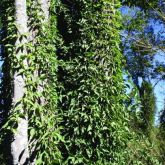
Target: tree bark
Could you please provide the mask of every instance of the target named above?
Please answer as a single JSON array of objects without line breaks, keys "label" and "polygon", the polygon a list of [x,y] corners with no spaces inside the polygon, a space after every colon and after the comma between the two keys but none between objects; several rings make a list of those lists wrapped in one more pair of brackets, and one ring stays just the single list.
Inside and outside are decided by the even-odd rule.
[{"label": "tree bark", "polygon": [[[17,125],[18,124],[16,132],[14,135],[13,140],[11,146],[11,151],[13,159],[13,165],[22,165],[28,162],[29,157],[28,144],[28,118],[27,113],[25,109],[23,109],[23,105],[22,105],[21,101],[24,95],[25,89],[25,77],[22,75],[18,74],[18,71],[15,71],[14,76],[14,81],[13,79],[14,84],[13,103],[14,108],[16,105],[16,103],[18,108],[19,105],[19,113],[23,114],[24,117],[20,117],[19,116]],[[23,55],[25,56],[27,53],[25,46],[24,46],[23,50],[19,50],[17,49],[20,44],[22,44],[26,45],[27,41],[26,37],[21,37],[25,34],[28,33],[27,22],[27,21],[26,0],[15,0],[15,21],[17,28],[17,33],[18,37],[15,45],[17,53],[16,56],[19,57]],[[27,65],[27,61],[25,60],[23,61],[24,65]],[[20,101],[20,104],[18,104],[19,103]]]},{"label": "tree bark", "polygon": [[50,4],[50,0],[41,0],[41,6],[43,13],[45,23],[47,20],[48,22],[49,16],[49,12]]},{"label": "tree bark", "polygon": [[[49,20],[49,12],[50,4],[50,0],[42,0],[40,1],[41,3],[41,8],[43,12],[41,15],[44,17],[43,22],[43,24],[46,24]],[[43,84],[39,84],[38,89],[38,91],[43,92],[44,91],[44,87],[46,83],[47,85],[47,79],[44,79],[46,80],[41,83]],[[46,98],[42,97],[40,99],[40,104],[44,106],[45,104],[45,99]]]},{"label": "tree bark", "polygon": [[[11,144],[12,164],[14,165],[18,165],[29,164],[29,159],[30,155],[28,147],[28,115],[27,110],[25,110],[23,105],[21,101],[23,99],[25,92],[25,75],[21,74],[19,74],[19,71],[15,71],[13,81],[14,90],[13,93],[13,107],[19,108],[19,114],[21,114],[25,117],[19,117],[18,120],[16,131],[13,136],[13,140]],[[17,35],[18,37],[15,45],[16,47],[16,55],[18,58],[22,56],[26,56],[27,55],[26,44],[27,42],[31,42],[35,45],[32,46],[36,46],[35,43],[35,38],[37,34],[37,31],[29,30],[28,24],[27,7],[26,0],[15,0],[15,23],[17,27]],[[49,19],[49,13],[50,1],[48,0],[41,0],[40,2],[41,8],[43,12],[40,14],[44,16],[43,22],[43,26]],[[38,89],[39,91],[43,91],[43,87],[46,81],[39,85]],[[30,34],[29,38],[23,37],[26,33],[27,35],[29,31]],[[41,98],[42,102],[41,101],[41,105],[44,105],[45,98]],[[27,65],[28,65],[27,62],[26,57],[22,64]],[[24,45],[20,51],[19,47],[20,45]],[[31,164],[35,164],[35,159],[33,163],[32,161]],[[40,76],[37,73],[36,76]],[[38,72],[36,69],[36,73]]]},{"label": "tree bark", "polygon": [[[33,13],[36,5],[40,5],[38,6],[40,7],[42,12],[38,13],[39,15],[43,16],[43,19],[40,20],[44,27],[49,20],[49,15],[50,1],[48,0],[40,0],[39,2],[33,1],[32,0],[31,5],[32,7],[30,9],[31,12],[29,12],[29,22],[31,22],[31,19],[33,19]],[[31,29],[28,31],[30,32],[29,41],[30,42],[32,43],[33,47],[37,47],[37,43],[36,36],[37,38],[39,34],[38,33],[39,31],[40,30],[35,28],[36,24],[34,23],[35,24],[31,23],[33,24],[29,24],[29,27],[27,28]],[[30,138],[29,141],[32,145],[32,148],[30,148],[30,154],[31,158],[30,159],[30,163],[31,165],[35,165],[36,159],[36,147],[37,143],[36,139],[33,139],[32,142]],[[39,83],[37,87],[37,91],[41,92],[41,94],[44,90],[44,85],[45,85],[47,80],[42,81],[44,82]],[[43,95],[39,98],[40,99],[35,101],[39,101],[40,105],[43,106],[45,105],[45,100],[46,100]],[[34,77],[36,78],[40,76],[39,70],[37,69],[36,69],[33,74]],[[36,63],[37,67],[38,68],[40,68],[40,62]]]}]

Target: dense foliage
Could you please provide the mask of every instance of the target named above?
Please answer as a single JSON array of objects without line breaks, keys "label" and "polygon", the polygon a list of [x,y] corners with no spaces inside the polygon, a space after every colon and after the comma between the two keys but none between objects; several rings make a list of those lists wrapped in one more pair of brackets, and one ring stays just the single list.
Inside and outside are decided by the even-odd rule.
[{"label": "dense foliage", "polygon": [[[36,159],[36,164],[43,164],[43,161],[49,164],[61,161],[59,160],[60,154],[57,147],[58,144],[62,139],[59,133],[58,123],[59,119],[59,115],[57,115],[57,107],[56,78],[57,62],[55,53],[56,33],[56,21],[55,8],[58,2],[54,1],[51,1],[50,18],[49,22],[43,23],[45,18],[42,14],[41,6],[39,2],[27,1],[27,10],[29,19],[28,24],[30,31],[28,34],[18,35],[14,20],[15,22],[13,2],[9,0],[8,2],[5,1],[1,2],[2,6],[1,7],[2,11],[1,15],[3,24],[3,43],[4,47],[3,58],[4,62],[3,66],[4,78],[2,82],[2,90],[1,97],[3,101],[1,103],[4,116],[0,116],[5,120],[1,124],[5,123],[2,130],[2,139],[7,140],[6,137],[10,137],[6,143],[10,145],[11,138],[8,133],[15,133],[17,126],[17,122],[19,122],[19,118],[25,118],[26,114],[28,115],[28,122],[29,126],[28,130],[29,134],[29,139],[30,161],[32,162]],[[25,79],[25,92],[22,100],[18,100],[15,106],[10,104],[13,95],[13,77],[16,72]],[[15,45],[17,39],[22,40],[26,37],[28,41],[27,43],[16,46]],[[22,53],[21,56],[17,56],[18,51],[26,48],[27,54]],[[10,154],[10,147],[3,147],[8,154]],[[9,158],[5,156],[8,165],[11,163]],[[20,111],[22,107],[27,111],[24,112]],[[48,27],[50,31],[46,31]]]},{"label": "dense foliage", "polygon": [[165,161],[165,140],[164,142],[165,136],[165,105],[164,108],[163,108],[160,116],[160,120],[159,133],[159,137],[158,135],[160,142],[159,143],[160,147],[160,151],[162,160]]},{"label": "dense foliage", "polygon": [[60,14],[58,23],[59,31],[63,39],[63,49],[59,48],[58,53],[58,58],[62,64],[59,67],[58,80],[62,86],[60,93],[62,96],[59,107],[62,108],[63,118],[62,126],[64,127],[63,134],[66,141],[62,149],[63,154],[66,164],[118,164],[124,162],[126,144],[128,140],[128,127],[127,123],[128,117],[127,111],[124,107],[124,103],[125,97],[121,66],[122,64],[122,56],[120,52],[119,45],[120,43],[119,30],[121,26],[120,21],[121,17],[119,11],[116,10],[120,7],[119,1],[111,2],[103,0],[98,2],[82,1],[75,1],[71,2],[63,2],[63,9]]},{"label": "dense foliage", "polygon": [[[12,0],[1,0],[0,4],[1,24],[2,28],[1,33],[1,51],[3,63],[2,70],[3,75],[0,90],[0,149],[0,164],[12,164],[11,144],[14,136],[17,132],[20,119],[28,119],[28,142],[29,156],[27,163],[32,164],[55,165],[86,165],[159,165],[164,163],[164,148],[160,150],[160,145],[165,146],[163,139],[165,134],[164,119],[164,110],[161,115],[160,128],[154,127],[154,118],[156,107],[153,85],[149,79],[155,78],[155,74],[159,72],[160,67],[153,68],[153,63],[155,52],[152,48],[151,42],[153,38],[153,31],[149,31],[146,27],[148,16],[145,11],[157,6],[157,1],[123,1],[117,0],[113,1],[107,0],[92,1],[88,0],[51,0],[49,8],[49,18],[46,17],[42,7],[41,1],[26,0],[26,5],[28,21],[27,20],[28,33],[20,35],[15,22],[16,21],[15,12],[16,8]],[[19,75],[24,79],[25,83],[24,87],[25,91],[22,99],[13,104],[14,96],[14,78],[15,74]],[[121,16],[120,10],[121,4],[131,6],[138,6],[137,16],[129,20]],[[126,94],[126,86],[123,77],[123,70],[127,70],[132,80],[132,89],[129,95]],[[124,39],[119,35],[124,27]],[[21,44],[16,44],[18,40]],[[125,21],[122,25],[122,19]]]},{"label": "dense foliage", "polygon": [[156,0],[122,0],[123,5],[134,6],[139,7],[145,10],[150,10],[152,6],[153,7],[157,7],[158,5],[158,1]]}]

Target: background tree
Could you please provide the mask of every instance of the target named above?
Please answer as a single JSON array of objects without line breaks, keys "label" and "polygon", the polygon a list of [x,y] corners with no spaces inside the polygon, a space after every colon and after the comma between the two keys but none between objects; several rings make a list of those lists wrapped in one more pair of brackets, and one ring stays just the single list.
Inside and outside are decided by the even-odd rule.
[{"label": "background tree", "polygon": [[155,97],[153,92],[153,88],[151,84],[147,82],[144,81],[142,84],[141,91],[142,92],[141,95],[141,102],[142,106],[141,111],[142,111],[141,113],[141,117],[143,121],[142,120],[141,126],[142,130],[146,133],[146,135],[150,137],[154,128],[155,111],[156,111]]},{"label": "background tree", "polygon": [[160,151],[161,155],[159,156],[161,156],[163,161],[165,161],[165,141],[164,143],[165,135],[165,105],[164,108],[162,110],[161,114],[159,118],[160,124],[159,128],[159,132],[158,137],[160,141],[159,143],[160,147]]},{"label": "background tree", "polygon": [[[147,91],[149,86],[153,88],[152,90],[154,91],[154,87],[163,79],[163,75],[160,71],[159,73],[159,68],[163,68],[163,64],[159,62],[154,62],[156,61],[158,49],[156,48],[159,44],[157,40],[157,34],[155,34],[154,30],[153,25],[151,25],[148,13],[146,13],[141,9],[137,8],[127,9],[131,12],[126,15],[130,15],[124,19],[124,25],[125,29],[123,33],[124,52],[126,59],[126,70],[128,70],[132,78],[132,79],[138,90],[141,102],[141,107],[142,105],[141,111],[142,115],[141,118],[144,122],[148,117],[144,115],[148,115],[150,113],[153,113],[149,115],[151,116],[155,116],[156,108],[156,100],[152,98],[149,91],[145,94],[148,101],[149,106],[150,106],[152,102],[153,107],[150,107],[153,110],[150,110],[145,106],[148,104],[143,101],[144,97],[144,91]],[[153,121],[148,121],[148,123],[152,124],[148,127],[152,128],[153,123],[154,125],[154,120],[150,119]],[[146,107],[147,108],[149,113],[147,113],[142,111],[146,111]],[[152,99],[150,101],[148,99]]]},{"label": "background tree", "polygon": [[[153,6],[151,2],[147,1],[149,7],[145,7],[142,5],[136,4],[131,4],[131,6],[136,6],[136,7],[129,9],[127,7],[127,11],[132,11],[128,15],[124,20],[125,30],[122,34],[124,43],[123,48],[124,46],[124,53],[126,57],[126,68],[129,72],[131,76],[130,76],[138,91],[140,99],[141,108],[134,107],[131,109],[133,115],[130,115],[133,117],[131,121],[137,121],[130,124],[139,135],[138,139],[140,140],[139,147],[142,152],[147,153],[152,157],[157,157],[161,162],[165,162],[160,155],[160,151],[159,144],[160,142],[157,137],[158,133],[158,128],[154,124],[155,109],[156,102],[155,97],[153,92],[155,87],[160,81],[164,79],[163,68],[164,64],[159,62],[155,62],[157,58],[157,53],[159,53],[163,48],[161,44],[164,39],[160,37],[161,32],[155,32],[156,27],[154,27],[152,21],[159,21],[155,16],[150,14],[152,13],[156,14]],[[144,158],[139,158],[142,160],[141,164],[154,164],[153,162],[149,162]],[[143,147],[147,144],[151,144],[154,146],[153,149],[155,151],[150,152],[153,148],[151,146]],[[162,2],[156,2],[155,0],[157,8]],[[136,152],[140,155],[142,155],[134,148]],[[156,154],[155,156],[151,153],[155,152]],[[134,159],[138,160],[138,155],[135,159],[135,156]],[[130,104],[134,104],[133,100]],[[150,142],[145,143],[149,139]],[[131,144],[133,146],[137,144]],[[140,108],[140,113],[138,112]],[[139,131],[139,129],[144,131]],[[134,91],[130,94],[134,93]],[[145,136],[143,136],[145,132]],[[147,149],[151,149],[150,151]],[[134,100],[133,98],[130,99]],[[132,125],[135,124],[136,126]]]}]

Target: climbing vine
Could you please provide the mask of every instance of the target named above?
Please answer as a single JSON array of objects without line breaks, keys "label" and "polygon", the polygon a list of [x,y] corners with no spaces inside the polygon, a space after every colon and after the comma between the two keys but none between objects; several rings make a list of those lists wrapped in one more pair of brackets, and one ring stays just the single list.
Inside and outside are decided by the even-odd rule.
[{"label": "climbing vine", "polygon": [[[8,69],[10,70],[10,78],[12,79],[14,73],[16,72],[24,77],[25,81],[25,92],[22,100],[19,100],[15,107],[13,107],[9,114],[9,118],[3,127],[3,132],[8,130],[16,134],[16,126],[19,118],[25,118],[24,114],[20,110],[20,104],[28,115],[28,128],[29,140],[30,162],[35,162],[35,164],[45,164],[44,161],[48,164],[60,164],[60,153],[58,149],[58,143],[63,140],[59,133],[61,128],[57,126],[61,116],[57,114],[56,108],[57,103],[56,80],[57,63],[56,54],[56,50],[55,46],[56,42],[56,10],[57,2],[56,0],[52,0],[50,10],[49,20],[46,23],[41,6],[40,1],[34,2],[30,0],[27,3],[28,24],[29,32],[28,34],[23,34],[22,36],[17,36],[17,29],[15,26],[15,20],[13,12],[9,16],[10,10],[13,11],[14,9],[12,0],[10,3],[9,10],[5,0],[4,7],[4,20],[7,19],[8,21],[6,27],[7,34],[5,38],[3,43],[5,47],[7,56],[6,57],[10,66]],[[23,45],[15,46],[16,39],[19,37],[20,41],[24,37],[29,41]],[[27,49],[27,55],[22,54],[19,58],[16,54],[17,54],[18,49]],[[12,84],[10,89],[12,92]],[[27,63],[25,65],[25,59]],[[14,123],[15,127],[12,127]],[[32,37],[32,33],[34,34]]]},{"label": "climbing vine", "polygon": [[10,158],[10,154],[8,152],[10,137],[10,133],[11,131],[7,129],[2,129],[2,127],[8,120],[10,112],[12,101],[12,83],[11,70],[12,52],[14,51],[14,47],[13,47],[16,37],[15,35],[16,29],[13,22],[14,22],[14,8],[10,7],[12,6],[12,0],[8,0],[4,3],[2,0],[0,3],[0,7],[1,27],[1,58],[3,62],[2,69],[3,76],[1,80],[0,89],[0,109],[1,113],[0,117],[1,119],[0,126],[1,130],[0,137],[0,144],[2,149],[1,152],[2,156],[1,160],[1,164],[5,163],[5,162],[9,163]]},{"label": "climbing vine", "polygon": [[108,1],[104,0],[98,1],[81,0],[81,1],[73,0],[75,1],[62,1],[63,8],[58,18],[58,24],[59,32],[63,39],[63,49],[58,47],[58,58],[61,62],[59,66],[58,81],[61,87],[59,91],[61,98],[61,102],[58,106],[62,109],[63,115],[63,121],[61,124],[64,128],[62,136],[64,136],[66,141],[61,148],[64,158],[63,164],[120,164],[124,163],[124,154],[126,154],[126,144],[129,135],[129,131],[127,126],[128,114],[124,107],[124,102],[125,98],[123,81],[122,76],[122,57],[119,46],[120,42],[119,31],[121,27],[120,20],[120,13],[118,10],[120,6],[120,1]]},{"label": "climbing vine", "polygon": [[[57,113],[57,99],[56,84],[57,86],[56,77],[57,64],[56,53],[56,47],[55,49],[57,32],[56,27],[56,11],[55,9],[57,5],[57,0],[51,1],[50,16],[48,23],[44,25],[42,24],[44,17],[38,13],[42,13],[41,9],[40,4],[38,4],[39,8],[37,10],[36,5],[33,1],[29,1],[29,8],[32,10],[29,10],[29,18],[32,18],[29,27],[30,25],[33,29],[37,28],[37,32],[34,45],[30,45],[30,54],[32,59],[30,66],[32,69],[29,74],[29,79],[27,79],[28,88],[28,92],[26,98],[34,100],[31,103],[27,101],[26,105],[29,106],[29,113],[30,117],[29,124],[30,128],[29,130],[31,143],[33,148],[34,142],[33,144],[35,138],[39,141],[35,144],[38,149],[37,157],[39,158],[37,162],[39,164],[45,164],[42,162],[46,162],[49,164],[56,163],[60,163],[60,153],[58,150],[58,144],[62,139],[59,133],[60,129],[58,126],[58,121],[61,119]],[[35,77],[31,77],[32,74]],[[36,92],[33,91],[36,90]]]}]

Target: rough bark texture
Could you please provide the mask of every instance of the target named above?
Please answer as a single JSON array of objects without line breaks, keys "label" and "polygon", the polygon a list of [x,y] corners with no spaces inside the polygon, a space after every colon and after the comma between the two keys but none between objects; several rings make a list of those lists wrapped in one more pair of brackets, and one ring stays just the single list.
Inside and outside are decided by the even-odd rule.
[{"label": "rough bark texture", "polygon": [[43,11],[43,14],[45,18],[45,21],[48,21],[49,17],[49,10],[50,4],[50,0],[41,0],[41,7]]},{"label": "rough bark texture", "polygon": [[[49,0],[41,0],[40,3],[39,3],[42,10],[42,12],[37,14],[44,16],[43,17],[43,20],[41,20],[43,24],[43,25],[48,22],[49,18],[49,10],[50,4]],[[36,37],[38,37],[38,34],[39,30],[35,28],[35,24],[31,23],[33,24],[29,24],[30,33],[29,42],[32,42],[33,47],[36,47],[37,42]],[[30,161],[31,161],[30,163],[31,165],[35,165],[36,159],[36,148],[37,142],[35,138],[32,142],[31,140],[30,142],[32,145],[32,147],[30,151],[31,158]],[[38,85],[37,90],[42,93],[44,90],[44,85],[46,84],[47,80],[44,81],[39,84]],[[39,99],[40,105],[44,106],[45,104],[45,99],[44,97],[40,97]],[[29,10],[32,10],[32,14],[33,12],[33,11],[36,5],[38,5],[36,1],[33,1],[31,5],[34,6]],[[38,77],[40,76],[39,71],[40,70],[36,70],[35,69],[33,77],[34,75],[34,77]],[[33,20],[33,13],[30,17],[29,15],[29,21],[30,23],[32,18]],[[36,63],[36,65],[38,65],[37,69],[38,68],[40,68],[40,63]]]},{"label": "rough bark texture", "polygon": [[[50,4],[50,0],[41,0],[41,8],[43,12],[43,13],[40,14],[43,16],[44,16],[43,23],[44,24],[48,22],[49,18],[49,12]],[[38,91],[43,92],[44,90],[44,85],[47,84],[47,80],[46,80],[42,82],[43,83],[38,86]],[[46,98],[42,97],[40,99],[40,104],[44,106],[46,103],[45,104],[45,99]]]},{"label": "rough bark texture", "polygon": [[[21,111],[19,112],[23,114],[24,118],[19,117],[18,120],[17,132],[14,134],[13,139],[11,146],[11,150],[13,162],[12,164],[14,165],[18,165],[29,164],[29,159],[28,140],[28,118],[27,113],[22,104],[21,101],[25,93],[25,79],[24,75],[22,75],[18,74],[18,71],[15,71],[13,81],[14,85],[13,98],[13,104],[14,108],[17,104],[17,108]],[[15,23],[17,27],[18,33],[17,31],[18,38],[16,42],[16,49],[21,43],[21,45],[26,45],[27,42],[32,42],[34,47],[35,45],[35,39],[37,34],[37,30],[33,30],[33,26],[32,28],[28,27],[27,8],[26,0],[15,0]],[[43,23],[44,24],[48,21],[49,17],[49,13],[50,1],[48,0],[41,0],[40,2],[43,13],[40,14],[44,16]],[[27,54],[26,46],[25,46],[24,46],[23,50],[16,50],[17,54],[16,55],[17,57],[24,56]],[[43,87],[46,81],[46,79],[38,88],[39,91],[43,91]],[[30,31],[30,35],[28,39],[22,36],[29,33]],[[45,99],[41,97],[41,105],[44,105]],[[27,62],[26,57],[24,61],[23,60],[24,65],[27,65]],[[39,76],[37,69],[35,75],[35,76]],[[35,165],[35,158],[34,161],[30,163]],[[34,9],[34,6],[31,8]]]},{"label": "rough bark texture", "polygon": [[[24,115],[24,118],[20,118],[19,116],[18,123],[17,131],[14,135],[13,140],[11,146],[11,150],[13,158],[13,163],[14,165],[18,165],[18,164],[22,165],[28,162],[29,157],[28,146],[28,120],[26,110],[24,110],[22,105],[21,104],[17,106],[19,106],[20,112],[21,113]],[[28,32],[27,23],[26,3],[26,1],[24,0],[15,0],[15,21],[17,28],[18,31],[17,34],[19,36],[16,42],[16,46],[17,48],[19,44],[26,44],[27,42],[26,38],[24,36],[21,40],[21,37],[22,35],[27,33]],[[24,77],[23,75],[19,75],[18,72],[15,72],[14,75],[14,92],[13,103],[14,107],[23,97],[24,95],[24,90],[25,82]],[[27,53],[25,47],[24,50],[18,50],[16,56],[26,55]],[[26,61],[24,61],[25,66],[26,65]]]}]

